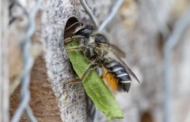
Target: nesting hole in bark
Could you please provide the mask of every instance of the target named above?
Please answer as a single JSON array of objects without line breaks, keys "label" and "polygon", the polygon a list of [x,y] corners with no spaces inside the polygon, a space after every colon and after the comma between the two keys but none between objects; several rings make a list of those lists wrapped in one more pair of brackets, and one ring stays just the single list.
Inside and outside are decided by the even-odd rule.
[{"label": "nesting hole in bark", "polygon": [[[77,18],[73,17],[71,17],[67,20],[66,25],[64,29],[64,39],[65,39],[72,36],[72,35],[76,28],[80,26],[80,24],[76,24],[75,23],[79,22]],[[72,66],[70,66],[70,68],[73,72],[73,73],[76,77],[77,75]],[[70,28],[71,24],[72,25],[75,24],[74,26],[73,26]],[[70,29],[68,29],[69,27]]]},{"label": "nesting hole in bark", "polygon": [[74,17],[70,17],[67,21],[66,23],[64,35],[64,39],[72,36],[72,34],[75,30],[80,24],[77,24],[72,27],[68,30],[66,30],[66,29],[77,22],[78,22],[78,19]]}]

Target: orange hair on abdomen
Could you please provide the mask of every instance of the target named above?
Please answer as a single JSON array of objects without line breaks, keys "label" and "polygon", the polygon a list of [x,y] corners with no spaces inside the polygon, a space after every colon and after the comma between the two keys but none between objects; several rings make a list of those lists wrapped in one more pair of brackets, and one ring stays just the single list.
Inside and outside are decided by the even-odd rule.
[{"label": "orange hair on abdomen", "polygon": [[104,70],[103,75],[102,73],[102,78],[105,79],[106,79],[107,85],[111,87],[111,89],[116,91],[118,87],[118,79],[114,77],[112,73],[108,73],[107,70]]}]

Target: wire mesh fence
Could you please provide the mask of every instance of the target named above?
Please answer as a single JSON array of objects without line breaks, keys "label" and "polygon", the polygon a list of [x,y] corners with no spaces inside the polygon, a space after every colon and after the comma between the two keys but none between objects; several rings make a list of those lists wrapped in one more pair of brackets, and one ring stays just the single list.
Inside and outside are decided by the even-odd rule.
[{"label": "wire mesh fence", "polygon": [[15,3],[19,5],[22,9],[24,13],[27,18],[28,22],[24,36],[22,42],[23,60],[23,68],[21,76],[21,85],[20,96],[21,100],[20,104],[15,113],[11,121],[14,122],[18,122],[20,119],[24,111],[26,111],[27,114],[29,119],[33,122],[37,122],[36,118],[35,118],[31,109],[29,105],[30,95],[29,87],[30,81],[30,74],[33,64],[33,59],[30,53],[31,41],[31,37],[33,34],[35,30],[35,16],[39,8],[41,3],[44,0],[38,0],[34,6],[34,7],[30,13],[29,13],[19,0],[16,0]]},{"label": "wire mesh fence", "polygon": [[152,15],[153,16],[158,27],[164,39],[164,48],[163,52],[164,54],[163,65],[164,69],[163,74],[163,97],[164,95],[163,104],[163,122],[171,122],[171,83],[171,71],[172,73],[171,66],[171,60],[174,48],[179,41],[190,22],[190,18],[188,15],[190,12],[190,7],[188,7],[188,8],[178,20],[174,26],[174,28],[172,32],[170,32],[170,30],[166,22],[162,21],[155,7],[156,6],[153,0],[148,0],[147,3]]}]

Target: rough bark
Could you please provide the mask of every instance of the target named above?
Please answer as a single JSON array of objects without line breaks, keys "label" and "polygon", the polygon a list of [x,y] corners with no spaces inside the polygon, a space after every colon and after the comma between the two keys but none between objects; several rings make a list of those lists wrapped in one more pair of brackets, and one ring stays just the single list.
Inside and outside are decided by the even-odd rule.
[{"label": "rough bark", "polygon": [[[70,80],[74,77],[68,57],[64,48],[63,42],[64,38],[64,30],[66,23],[69,18],[70,17],[75,16],[73,17],[79,18],[80,16],[71,1],[67,0],[63,1],[60,0],[56,1],[49,1],[45,3],[43,7],[42,26],[42,35],[44,39],[45,43],[45,54],[46,64],[48,71],[49,80],[52,84],[52,88],[56,97],[58,98],[58,102],[60,111],[60,114],[62,121],[68,122],[75,121],[82,122],[86,122],[87,120],[87,109],[85,93],[82,84],[68,85],[63,90],[63,86]],[[78,1],[73,1],[74,4],[78,4]]]}]

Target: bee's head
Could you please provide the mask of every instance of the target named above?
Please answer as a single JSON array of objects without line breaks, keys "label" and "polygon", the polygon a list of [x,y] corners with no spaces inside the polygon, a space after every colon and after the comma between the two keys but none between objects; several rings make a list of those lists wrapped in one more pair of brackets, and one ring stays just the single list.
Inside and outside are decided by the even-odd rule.
[{"label": "bee's head", "polygon": [[102,44],[107,43],[108,42],[105,36],[101,34],[96,34],[95,37],[95,43]]}]

